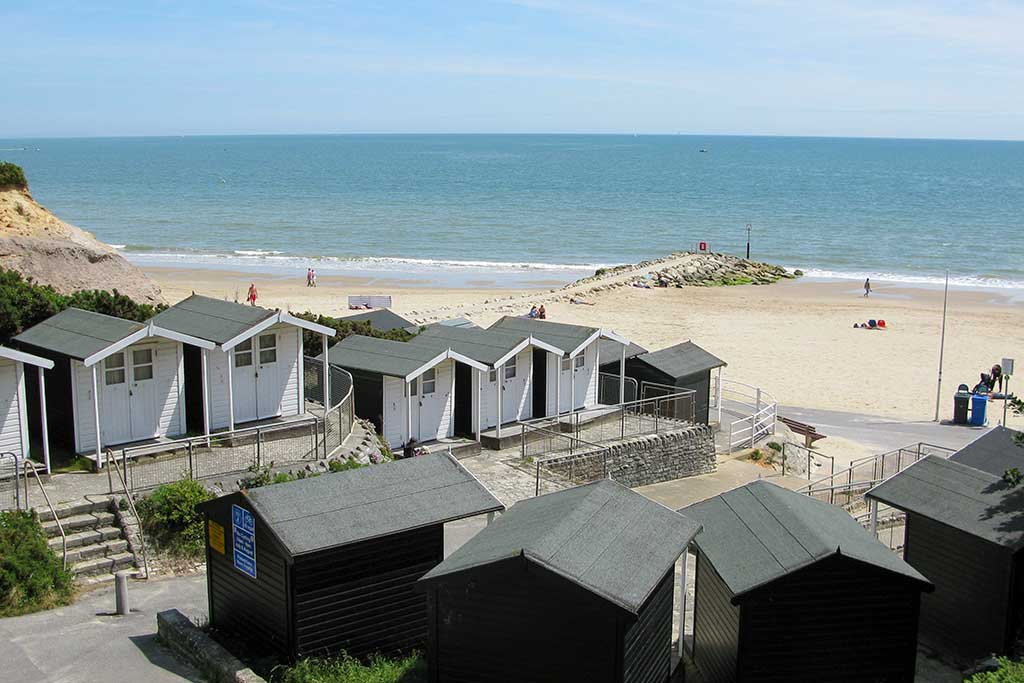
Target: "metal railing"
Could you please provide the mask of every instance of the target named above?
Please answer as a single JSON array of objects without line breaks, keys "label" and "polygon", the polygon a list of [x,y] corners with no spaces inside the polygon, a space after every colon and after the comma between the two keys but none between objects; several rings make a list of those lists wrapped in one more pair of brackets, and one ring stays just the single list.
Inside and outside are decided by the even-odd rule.
[{"label": "metal railing", "polygon": [[[599,381],[598,402],[605,405],[614,405],[620,403],[620,375],[611,373],[599,373]],[[625,389],[624,394],[626,402],[634,401],[639,398],[638,385],[637,380],[631,377],[625,377]]]},{"label": "metal railing", "polygon": [[833,457],[818,452],[801,445],[787,442],[782,443],[781,459],[782,475],[787,476],[797,476],[804,477],[810,481],[813,474],[820,474],[827,471],[830,477],[835,474],[835,461]]},{"label": "metal railing", "polygon": [[67,537],[61,521],[53,505],[52,504],[35,467],[26,460],[24,464],[26,484],[26,492],[25,509],[29,509],[27,495],[29,472],[34,476],[48,508],[58,529],[62,543],[62,563],[63,569],[67,570]]},{"label": "metal railing", "polygon": [[[22,493],[20,479],[21,470],[18,455],[12,452],[0,453],[0,510],[22,510]],[[27,497],[27,480],[26,482],[26,499]]]},{"label": "metal railing", "polygon": [[129,492],[126,479],[118,462],[116,455],[108,449],[107,460],[111,465],[108,469],[108,477],[111,469],[115,472],[120,482],[124,497],[135,520],[143,562],[145,575],[144,579],[148,579],[150,575],[148,563],[148,556],[142,520],[138,513],[133,496]]},{"label": "metal railing", "polygon": [[751,448],[761,439],[775,432],[778,413],[778,404],[775,398],[768,392],[759,387],[732,380],[721,379],[720,395],[717,385],[714,390],[721,398],[720,404],[716,399],[713,404],[716,409],[734,419],[722,418],[723,427],[728,420],[728,452],[732,452],[739,448]]},{"label": "metal railing", "polygon": [[947,458],[954,453],[955,449],[924,442],[919,442],[898,449],[852,461],[849,467],[814,481],[796,491],[849,509],[863,504],[863,494],[872,487],[918,461],[925,456],[930,455]]},{"label": "metal railing", "polygon": [[351,433],[355,421],[352,377],[348,372],[331,366],[332,374],[331,394],[336,396],[333,370],[339,370],[347,379],[347,390],[340,398],[336,404],[326,410],[323,417],[322,441],[324,459],[329,458],[340,448]]}]

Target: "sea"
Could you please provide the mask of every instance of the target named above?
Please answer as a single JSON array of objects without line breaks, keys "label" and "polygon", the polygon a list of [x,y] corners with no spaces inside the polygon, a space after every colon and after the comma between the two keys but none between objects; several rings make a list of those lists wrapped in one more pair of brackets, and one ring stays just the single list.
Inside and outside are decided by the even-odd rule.
[{"label": "sea", "polygon": [[1024,146],[1023,142],[665,135],[271,135],[0,140],[0,158],[23,166],[34,197],[60,217],[92,232],[137,264],[242,270],[303,277],[308,266],[323,274],[383,274],[456,284],[494,282],[515,285],[569,281],[605,266],[639,261],[704,246],[714,251],[745,254],[749,238],[750,257],[802,270],[811,277],[938,284],[948,271],[953,285],[1024,290]]}]

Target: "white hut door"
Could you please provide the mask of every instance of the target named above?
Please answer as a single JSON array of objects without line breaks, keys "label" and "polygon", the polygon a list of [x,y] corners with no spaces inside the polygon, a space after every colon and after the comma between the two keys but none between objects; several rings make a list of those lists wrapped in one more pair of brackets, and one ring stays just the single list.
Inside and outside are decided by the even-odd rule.
[{"label": "white hut door", "polygon": [[234,419],[236,423],[249,421],[257,419],[257,390],[256,367],[253,350],[253,339],[249,338],[234,347],[234,365],[232,369],[233,387]]},{"label": "white hut door", "polygon": [[419,407],[418,414],[419,430],[418,439],[422,441],[429,441],[438,438],[440,426],[450,387],[450,376],[446,373],[439,373],[436,367],[424,372],[419,379]]},{"label": "white hut door", "polygon": [[564,413],[572,411],[572,397],[573,365],[575,359],[565,358],[559,358],[558,380],[559,384],[559,394],[560,412]]},{"label": "white hut door", "polygon": [[[127,353],[123,351],[111,355],[104,359],[99,374],[100,426],[103,444],[123,443],[131,440],[131,424],[128,369],[127,364]],[[91,411],[92,407],[87,405],[86,410]]]},{"label": "white hut door", "polygon": [[575,409],[584,406],[586,402],[587,390],[590,384],[591,372],[590,368],[586,364],[586,350],[572,359],[572,380],[575,384],[575,399],[576,405],[572,407]]},{"label": "white hut door", "polygon": [[410,395],[410,399],[407,404],[411,410],[409,425],[411,425],[411,438],[420,441],[420,422],[421,400],[419,389],[419,377],[406,384],[406,389]]},{"label": "white hut door", "polygon": [[273,333],[259,334],[256,380],[256,397],[258,418],[263,419],[280,415],[281,409],[282,388],[280,384],[277,343],[277,335]]},{"label": "white hut door", "polygon": [[130,363],[129,408],[132,440],[150,439],[156,436],[159,430],[158,394],[155,375],[155,348],[129,349],[128,356]]},{"label": "white hut door", "polygon": [[518,421],[519,406],[521,395],[520,387],[519,370],[517,366],[518,356],[515,356],[504,365],[503,372],[502,424]]}]

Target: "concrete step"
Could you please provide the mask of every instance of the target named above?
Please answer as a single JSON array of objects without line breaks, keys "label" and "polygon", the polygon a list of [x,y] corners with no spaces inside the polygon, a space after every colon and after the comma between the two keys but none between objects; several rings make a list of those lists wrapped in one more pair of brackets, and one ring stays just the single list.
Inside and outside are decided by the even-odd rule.
[{"label": "concrete step", "polygon": [[[66,518],[60,518],[65,534],[88,529],[95,529],[112,526],[115,519],[114,514],[109,512],[93,512],[71,516]],[[42,524],[44,532],[50,537],[60,537],[60,530],[56,521],[47,521]]]},{"label": "concrete step", "polygon": [[[116,539],[121,536],[121,531],[116,527],[108,526],[90,529],[67,534],[67,546],[69,550],[71,549],[94,544],[109,540]],[[59,534],[54,537],[49,538],[48,542],[50,549],[60,553],[62,546],[61,538]]]},{"label": "concrete step", "polygon": [[134,562],[133,554],[126,552],[111,555],[107,557],[97,557],[83,560],[75,563],[70,566],[70,571],[77,576],[92,576],[100,574],[111,574],[119,570],[127,568],[132,566]]},{"label": "concrete step", "polygon": [[[110,510],[110,504],[108,500],[94,501],[89,501],[83,499],[54,506],[58,517],[62,521],[66,518],[97,512],[104,512]],[[36,506],[35,509],[41,522],[53,521],[53,515],[48,507],[44,506],[42,507]]]},{"label": "concrete step", "polygon": [[[68,551],[67,562],[72,565],[87,560],[94,558],[108,558],[128,552],[128,544],[126,540],[122,539],[114,539],[99,543],[84,546]],[[60,553],[59,547],[55,552]]]}]

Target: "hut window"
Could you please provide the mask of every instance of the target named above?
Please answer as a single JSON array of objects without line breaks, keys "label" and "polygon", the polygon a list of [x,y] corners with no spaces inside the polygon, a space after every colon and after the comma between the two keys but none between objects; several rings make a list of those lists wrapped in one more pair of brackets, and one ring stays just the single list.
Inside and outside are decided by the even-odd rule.
[{"label": "hut window", "polygon": [[259,336],[259,360],[260,364],[267,364],[276,362],[276,334],[268,334]]},{"label": "hut window", "polygon": [[563,358],[561,362],[561,371],[564,372],[569,371],[571,367],[572,359],[568,358]]},{"label": "hut window", "polygon": [[514,359],[513,362],[505,365],[504,370],[504,377],[506,380],[515,378],[517,373],[517,365]]},{"label": "hut window", "polygon": [[422,391],[423,395],[431,394],[435,392],[436,388],[436,369],[431,369],[424,372],[422,376]]},{"label": "hut window", "polygon": [[580,355],[575,357],[575,367],[578,369],[583,368],[585,363],[585,357],[582,355]]},{"label": "hut window", "polygon": [[253,362],[252,353],[253,344],[252,339],[248,339],[236,345],[234,354],[235,360],[235,367],[246,367],[251,366]]},{"label": "hut window", "polygon": [[105,359],[104,363],[105,377],[105,385],[111,385],[121,384],[125,382],[125,354],[121,352],[112,355]]},{"label": "hut window", "polygon": [[153,353],[152,349],[139,349],[132,351],[132,361],[133,381],[137,382],[152,379],[154,375],[153,364]]},{"label": "hut window", "polygon": [[409,389],[409,395],[417,395],[418,383],[418,377],[410,381],[408,385]]},{"label": "hut window", "polygon": [[489,382],[493,383],[497,381],[497,371],[495,370],[490,370],[488,374],[489,380]]}]

